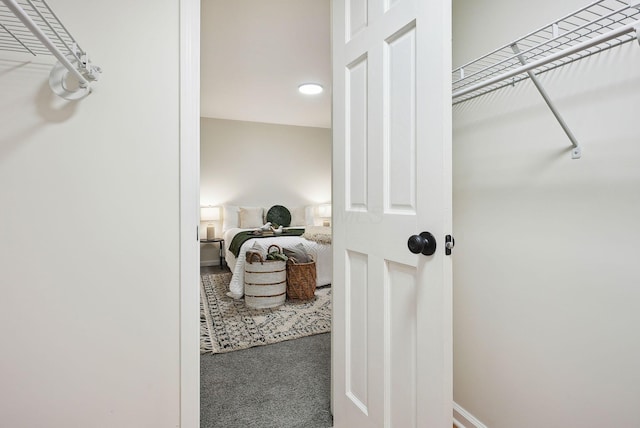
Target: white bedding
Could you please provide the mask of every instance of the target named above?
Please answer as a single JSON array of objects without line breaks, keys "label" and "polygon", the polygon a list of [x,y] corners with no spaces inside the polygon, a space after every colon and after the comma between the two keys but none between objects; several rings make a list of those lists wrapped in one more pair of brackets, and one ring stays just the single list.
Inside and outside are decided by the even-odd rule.
[{"label": "white bedding", "polygon": [[224,232],[224,238],[227,248],[225,252],[226,261],[233,273],[229,288],[227,295],[238,300],[244,296],[244,286],[245,254],[254,244],[254,242],[259,241],[261,246],[267,247],[272,244],[276,244],[283,248],[288,246],[290,247],[299,243],[303,244],[308,253],[312,255],[316,261],[317,281],[317,286],[322,286],[331,284],[332,276],[332,256],[331,245],[321,244],[296,236],[257,238],[249,239],[241,246],[237,259],[228,249],[235,235],[240,232],[254,229],[247,229],[233,228]]}]

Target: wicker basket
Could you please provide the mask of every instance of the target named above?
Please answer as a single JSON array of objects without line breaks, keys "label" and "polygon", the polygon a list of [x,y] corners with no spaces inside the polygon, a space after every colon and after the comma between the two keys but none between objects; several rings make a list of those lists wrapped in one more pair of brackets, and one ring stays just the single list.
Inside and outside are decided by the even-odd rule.
[{"label": "wicker basket", "polygon": [[287,272],[287,282],[286,293],[288,298],[299,300],[309,300],[315,298],[316,282],[317,275],[316,270],[316,264],[314,260],[308,263],[298,263],[296,259],[292,257],[288,260],[286,268]]},{"label": "wicker basket", "polygon": [[[244,284],[245,303],[248,307],[260,309],[277,307],[285,303],[286,297],[286,262],[278,260],[264,260],[260,254],[255,252],[248,252],[245,265]],[[281,253],[281,248],[276,246]]]}]

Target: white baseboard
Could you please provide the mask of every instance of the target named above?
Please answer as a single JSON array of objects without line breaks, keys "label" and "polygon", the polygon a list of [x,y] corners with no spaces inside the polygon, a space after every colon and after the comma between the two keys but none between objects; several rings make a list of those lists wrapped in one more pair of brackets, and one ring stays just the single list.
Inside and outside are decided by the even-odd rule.
[{"label": "white baseboard", "polygon": [[200,266],[220,266],[219,259],[215,258],[217,259],[211,260],[201,260],[200,262]]},{"label": "white baseboard", "polygon": [[453,409],[454,415],[453,419],[454,425],[458,428],[489,428],[481,422],[474,416],[466,410],[456,403],[454,401],[453,405]]}]

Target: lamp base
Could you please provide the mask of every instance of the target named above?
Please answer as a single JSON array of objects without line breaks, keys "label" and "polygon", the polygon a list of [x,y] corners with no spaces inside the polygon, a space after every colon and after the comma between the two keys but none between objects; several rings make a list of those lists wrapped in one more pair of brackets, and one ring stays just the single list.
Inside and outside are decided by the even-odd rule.
[{"label": "lamp base", "polygon": [[207,240],[211,240],[215,239],[215,227],[213,226],[207,226],[207,229],[206,234]]}]

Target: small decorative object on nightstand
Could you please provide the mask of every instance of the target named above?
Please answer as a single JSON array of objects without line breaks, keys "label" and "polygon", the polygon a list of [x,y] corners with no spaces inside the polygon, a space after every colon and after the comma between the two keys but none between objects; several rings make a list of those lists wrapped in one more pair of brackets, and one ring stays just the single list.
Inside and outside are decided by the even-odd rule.
[{"label": "small decorative object on nightstand", "polygon": [[224,269],[225,266],[224,261],[224,239],[220,238],[215,238],[211,239],[201,239],[200,242],[202,244],[213,244],[218,243],[219,245],[219,259],[220,269]]}]

